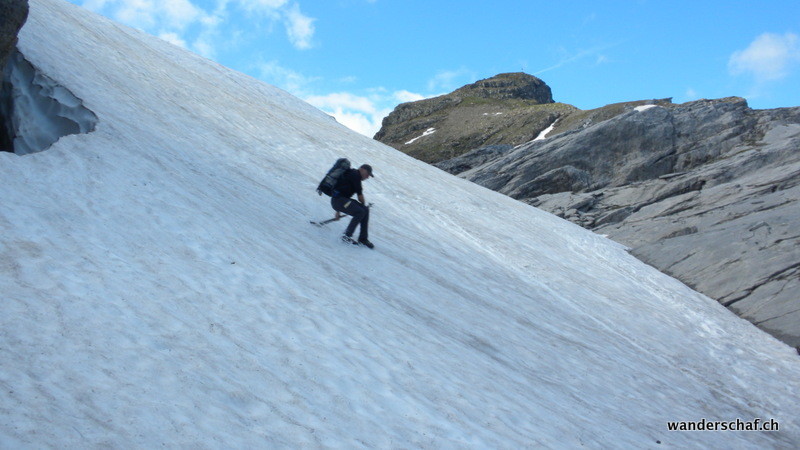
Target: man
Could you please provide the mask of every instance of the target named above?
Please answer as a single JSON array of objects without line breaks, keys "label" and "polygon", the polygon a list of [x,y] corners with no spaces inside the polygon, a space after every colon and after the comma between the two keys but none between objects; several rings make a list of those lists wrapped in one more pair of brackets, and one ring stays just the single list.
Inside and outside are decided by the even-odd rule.
[{"label": "man", "polygon": [[[344,172],[335,186],[331,200],[331,206],[337,211],[336,218],[339,219],[341,213],[353,216],[342,237],[343,241],[355,244],[361,244],[371,249],[375,247],[368,239],[369,208],[365,204],[362,188],[362,181],[374,176],[370,165],[364,164],[358,169],[349,169]],[[353,240],[352,235],[360,224],[360,231],[358,241]],[[358,201],[351,199],[353,193],[357,195]]]}]

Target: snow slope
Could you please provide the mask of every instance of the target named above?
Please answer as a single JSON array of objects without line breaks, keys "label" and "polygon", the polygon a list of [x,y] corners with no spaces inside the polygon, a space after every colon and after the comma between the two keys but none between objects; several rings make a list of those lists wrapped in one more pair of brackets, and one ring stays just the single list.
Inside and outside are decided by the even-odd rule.
[{"label": "snow slope", "polygon": [[[664,447],[789,448],[800,446],[800,362],[795,351],[736,317],[715,302],[630,257],[620,246],[553,216],[447,174],[344,128],[321,112],[279,90],[59,0],[31,0],[31,15],[21,34],[20,48],[30,61],[73,92],[100,119],[94,133],[62,137],[49,151],[23,156],[0,153],[0,448],[174,447],[199,448],[399,447],[474,448],[574,447],[657,448]],[[367,200],[374,203],[371,235],[376,251],[338,243],[342,222],[320,229],[307,223],[333,215],[325,199],[313,193],[319,178],[340,155],[373,166],[377,177],[365,183]],[[780,432],[669,432],[667,420],[778,420]]]}]

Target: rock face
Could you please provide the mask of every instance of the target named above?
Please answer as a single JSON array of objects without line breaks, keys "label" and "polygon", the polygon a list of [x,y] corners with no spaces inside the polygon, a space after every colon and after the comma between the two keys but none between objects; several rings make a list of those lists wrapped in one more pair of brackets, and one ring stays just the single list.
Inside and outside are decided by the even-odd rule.
[{"label": "rock face", "polygon": [[562,115],[576,109],[569,105],[554,103],[550,89],[541,79],[522,73],[509,73],[495,76],[463,87],[447,95],[399,105],[383,122],[381,130],[375,135],[375,139],[392,146],[419,159],[433,163],[452,158],[482,146],[495,144],[516,145],[524,143],[534,138]]},{"label": "rock face", "polygon": [[27,0],[4,0],[0,2],[0,70],[5,64],[6,60],[16,46],[18,32],[24,24],[28,14],[28,4]]},{"label": "rock face", "polygon": [[[2,74],[7,61],[16,48],[17,39],[18,33],[27,19],[29,9],[27,0],[2,0],[0,3],[0,74]],[[2,110],[11,110],[10,101],[5,95],[0,95],[0,150],[8,150],[12,148],[12,139],[7,129],[8,118],[4,116]],[[0,85],[0,92],[7,92],[9,87]],[[3,85],[7,84],[6,80],[2,80]]]},{"label": "rock face", "polygon": [[577,111],[564,115],[547,139],[532,141],[516,147],[510,145],[481,148],[437,165],[442,168],[480,184],[549,211],[629,246],[635,256],[711,297],[790,345],[800,345],[800,224],[800,108],[753,110],[739,97],[674,105],[667,100],[619,104],[591,111]]}]

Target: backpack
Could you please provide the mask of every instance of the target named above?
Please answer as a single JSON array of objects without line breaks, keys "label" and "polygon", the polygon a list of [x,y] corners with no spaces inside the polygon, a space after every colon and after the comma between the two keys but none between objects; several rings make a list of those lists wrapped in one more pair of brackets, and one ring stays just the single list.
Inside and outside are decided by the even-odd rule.
[{"label": "backpack", "polygon": [[334,189],[339,180],[346,170],[350,169],[350,163],[348,159],[344,158],[339,158],[334,164],[323,179],[318,185],[317,192],[320,195],[325,194],[332,197],[334,192]]}]

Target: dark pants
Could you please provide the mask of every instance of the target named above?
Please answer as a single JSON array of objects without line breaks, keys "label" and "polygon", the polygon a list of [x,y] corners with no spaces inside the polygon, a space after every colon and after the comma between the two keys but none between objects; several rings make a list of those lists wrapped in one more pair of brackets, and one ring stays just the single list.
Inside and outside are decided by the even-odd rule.
[{"label": "dark pants", "polygon": [[359,240],[364,240],[368,239],[369,208],[356,200],[348,198],[339,197],[331,199],[331,206],[337,211],[352,216],[352,218],[345,232],[347,236],[352,237],[356,227],[360,224]]}]

